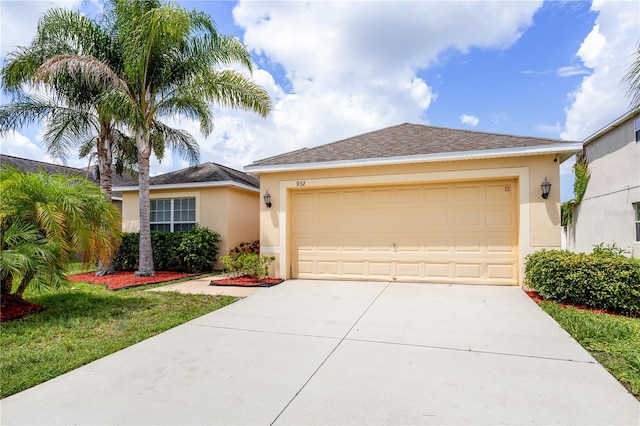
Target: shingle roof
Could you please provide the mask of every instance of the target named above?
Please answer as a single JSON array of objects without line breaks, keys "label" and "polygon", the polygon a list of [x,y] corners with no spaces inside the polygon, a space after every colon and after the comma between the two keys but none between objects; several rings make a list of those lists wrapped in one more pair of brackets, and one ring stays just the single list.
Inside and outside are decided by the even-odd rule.
[{"label": "shingle roof", "polygon": [[[93,173],[87,173],[87,168],[83,169],[49,163],[23,158],[0,154],[0,166],[9,165],[26,172],[34,173],[43,170],[51,174],[61,174],[85,177],[93,181],[97,184],[100,184]],[[115,171],[112,175],[112,187],[129,185],[135,182],[132,178],[126,175],[118,175]],[[113,192],[112,197],[121,197],[122,193]]]},{"label": "shingle roof", "polygon": [[530,137],[443,128],[416,124],[405,123],[399,125],[367,133],[313,148],[307,148],[256,161],[247,167],[271,166],[365,159],[403,157],[408,156],[512,148],[537,147],[547,145],[554,145],[573,142],[554,139]]},{"label": "shingle roof", "polygon": [[259,180],[254,177],[243,172],[215,163],[210,162],[156,176],[150,178],[150,185],[171,185],[189,183],[222,182],[234,182],[256,188],[259,188]]},{"label": "shingle roof", "polygon": [[78,175],[86,177],[86,171],[81,169],[49,163],[23,158],[0,154],[0,166],[9,165],[23,171],[32,173],[44,170],[49,173],[53,174]]}]

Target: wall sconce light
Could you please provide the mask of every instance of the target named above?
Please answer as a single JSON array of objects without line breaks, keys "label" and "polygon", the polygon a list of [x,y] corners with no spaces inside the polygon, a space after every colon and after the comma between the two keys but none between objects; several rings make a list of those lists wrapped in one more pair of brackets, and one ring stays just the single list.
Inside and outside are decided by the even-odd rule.
[{"label": "wall sconce light", "polygon": [[268,189],[263,196],[265,204],[268,207],[266,208],[271,208],[272,205],[271,200],[271,196],[268,192]]},{"label": "wall sconce light", "polygon": [[549,195],[551,186],[551,183],[547,180],[546,176],[545,179],[541,185],[542,191],[542,197],[543,199],[547,199]]}]

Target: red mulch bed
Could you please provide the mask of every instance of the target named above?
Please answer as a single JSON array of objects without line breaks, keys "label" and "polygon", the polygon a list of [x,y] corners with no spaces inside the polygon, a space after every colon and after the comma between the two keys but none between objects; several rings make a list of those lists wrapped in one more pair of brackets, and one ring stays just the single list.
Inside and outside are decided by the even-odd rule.
[{"label": "red mulch bed", "polygon": [[182,278],[191,276],[194,274],[175,272],[155,272],[155,276],[141,277],[135,276],[133,271],[116,271],[115,275],[95,276],[95,273],[86,273],[67,276],[67,279],[71,281],[105,285],[110,290],[118,290],[138,286],[158,283]]},{"label": "red mulch bed", "polygon": [[[589,311],[594,313],[614,315],[621,316],[629,316],[618,313],[601,309],[593,308],[582,305],[576,305],[564,303],[554,302],[563,308],[572,307],[580,310]],[[538,292],[534,291],[526,291],[527,295],[532,299],[538,304],[545,300],[540,296]],[[640,319],[640,313],[636,313],[634,316]]]},{"label": "red mulch bed", "polygon": [[30,314],[45,310],[46,308],[41,306],[13,296],[9,296],[6,300],[3,301],[3,305],[0,311],[0,322],[21,318]]},{"label": "red mulch bed", "polygon": [[279,278],[265,278],[259,281],[257,278],[246,276],[239,277],[215,280],[211,281],[210,285],[215,286],[230,286],[253,287],[270,287],[278,284],[285,281]]}]

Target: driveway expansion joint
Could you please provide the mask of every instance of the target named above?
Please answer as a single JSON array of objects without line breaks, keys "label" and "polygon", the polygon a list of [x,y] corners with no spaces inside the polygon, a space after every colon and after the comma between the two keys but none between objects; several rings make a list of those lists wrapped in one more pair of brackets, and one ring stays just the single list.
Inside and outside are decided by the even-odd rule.
[{"label": "driveway expansion joint", "polygon": [[285,411],[297,397],[318,372],[335,352],[349,334],[356,326],[362,318],[368,311],[388,287],[390,283],[387,283],[376,296],[355,321],[349,329],[336,345],[320,364],[290,400],[278,414],[270,424],[272,426],[275,424]]},{"label": "driveway expansion joint", "polygon": [[199,324],[187,324],[190,326],[209,328],[230,330],[250,332],[266,334],[270,334],[290,336],[308,337],[315,338],[321,338],[333,340],[341,340],[344,338],[337,337],[318,335],[297,333],[293,333],[273,331],[253,329],[233,327],[219,326],[215,325]]},{"label": "driveway expansion joint", "polygon": [[531,355],[512,353],[489,351],[472,349],[470,348],[466,349],[451,347],[417,344],[413,344],[398,342],[379,341],[366,339],[349,338],[345,338],[340,341],[348,341],[369,343],[378,344],[400,346],[414,347],[423,348],[443,350],[462,352],[476,353],[492,355],[515,357],[537,359],[556,361],[580,363],[583,364],[599,364],[595,361],[584,361],[572,359],[552,357]]}]

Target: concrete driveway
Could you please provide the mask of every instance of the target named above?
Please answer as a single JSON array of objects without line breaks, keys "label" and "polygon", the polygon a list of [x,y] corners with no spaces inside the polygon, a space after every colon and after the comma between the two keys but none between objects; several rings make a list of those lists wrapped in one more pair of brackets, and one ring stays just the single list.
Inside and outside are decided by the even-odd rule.
[{"label": "concrete driveway", "polygon": [[440,285],[292,280],[254,294],[243,300],[2,401],[1,424],[479,424],[640,424],[640,404],[518,287]]}]

